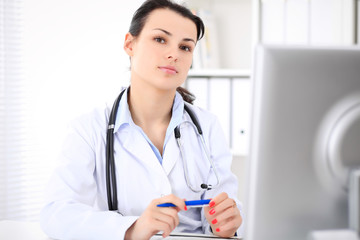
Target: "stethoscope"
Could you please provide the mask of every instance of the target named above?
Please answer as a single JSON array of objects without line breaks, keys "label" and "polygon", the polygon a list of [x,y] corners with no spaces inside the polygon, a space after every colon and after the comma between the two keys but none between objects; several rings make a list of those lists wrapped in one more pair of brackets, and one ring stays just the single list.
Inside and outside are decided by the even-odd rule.
[{"label": "stethoscope", "polygon": [[[106,184],[107,190],[108,206],[109,210],[118,210],[117,189],[116,182],[116,178],[114,156],[114,131],[116,116],[120,101],[125,90],[123,90],[116,99],[114,103],[110,114],[107,132],[106,149]],[[209,184],[202,183],[198,189],[192,186],[189,179],[187,163],[184,157],[184,151],[183,146],[181,143],[181,137],[180,128],[178,125],[174,130],[174,132],[178,147],[179,147],[182,161],[184,167],[184,171],[186,183],[189,188],[194,192],[200,192],[206,190],[210,190],[217,187],[220,182],[219,177],[209,152],[206,146],[204,139],[202,130],[196,116],[187,104],[183,105],[185,110],[189,115],[191,119],[195,126],[191,125],[197,133],[201,140],[203,150],[213,170],[216,177],[216,183],[214,186]]]}]

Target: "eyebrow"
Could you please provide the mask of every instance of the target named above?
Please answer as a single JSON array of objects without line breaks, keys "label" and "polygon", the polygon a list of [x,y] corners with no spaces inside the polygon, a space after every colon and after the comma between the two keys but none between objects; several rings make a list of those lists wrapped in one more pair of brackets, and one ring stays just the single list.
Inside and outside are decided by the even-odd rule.
[{"label": "eyebrow", "polygon": [[[172,36],[172,33],[171,33],[166,30],[160,28],[156,28],[152,30],[159,30],[170,36]],[[194,43],[195,44],[196,44],[195,40],[194,40],[191,38],[184,38],[183,41],[188,41],[186,42],[190,41]]]}]

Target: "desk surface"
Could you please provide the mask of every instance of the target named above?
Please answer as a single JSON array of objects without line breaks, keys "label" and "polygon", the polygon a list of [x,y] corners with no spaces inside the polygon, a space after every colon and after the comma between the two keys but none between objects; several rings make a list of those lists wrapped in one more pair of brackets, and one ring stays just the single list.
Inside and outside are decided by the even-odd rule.
[{"label": "desk surface", "polygon": [[[41,229],[39,223],[35,222],[25,222],[17,221],[5,220],[0,222],[0,239],[3,240],[7,239],[16,240],[51,240],[51,238],[47,237],[45,233]],[[214,236],[210,236],[197,234],[196,235],[190,234],[175,234],[164,239],[168,240],[191,240],[195,239],[200,240],[202,239],[206,240],[225,239],[223,238],[218,238]],[[156,235],[151,238],[151,240],[155,240],[162,239],[161,235]]]},{"label": "desk surface", "polygon": [[4,221],[0,221],[0,239],[25,240],[51,240],[51,239],[47,237],[45,233],[44,234],[38,222],[28,222],[12,221],[6,220]]}]

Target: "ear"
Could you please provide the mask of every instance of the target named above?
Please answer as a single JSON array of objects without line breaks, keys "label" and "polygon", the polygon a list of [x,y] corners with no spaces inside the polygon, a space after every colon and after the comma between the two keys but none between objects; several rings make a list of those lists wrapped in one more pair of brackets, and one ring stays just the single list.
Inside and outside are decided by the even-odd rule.
[{"label": "ear", "polygon": [[125,51],[130,57],[133,56],[133,47],[135,39],[131,34],[131,33],[128,32],[125,36],[124,46],[123,46]]}]

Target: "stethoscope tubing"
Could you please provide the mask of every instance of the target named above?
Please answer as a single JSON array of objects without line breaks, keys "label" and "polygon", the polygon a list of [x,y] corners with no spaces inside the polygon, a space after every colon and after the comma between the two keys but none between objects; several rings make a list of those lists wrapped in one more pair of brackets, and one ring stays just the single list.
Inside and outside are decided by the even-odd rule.
[{"label": "stethoscope tubing", "polygon": [[[126,89],[120,93],[118,97],[115,101],[110,113],[107,132],[106,145],[106,187],[107,191],[108,207],[110,211],[114,211],[118,210],[117,190],[116,181],[116,177],[114,155],[114,131],[116,116],[120,101]],[[220,182],[216,169],[209,152],[206,146],[201,127],[198,120],[196,116],[187,104],[183,105],[185,110],[189,115],[194,125],[190,124],[196,129],[195,131],[201,140],[203,149],[208,160],[215,174],[217,181],[215,186],[208,184],[201,184],[202,189],[198,190],[194,188],[191,184],[189,179],[188,168],[183,149],[181,142],[181,135],[180,130],[178,125],[174,130],[175,137],[179,147],[182,160],[184,168],[185,179],[188,186],[192,191],[197,192],[208,190],[218,186]]]},{"label": "stethoscope tubing", "polygon": [[[190,124],[192,127],[197,128],[197,132],[195,128],[195,131],[197,135],[200,139],[202,147],[205,153],[206,157],[210,164],[213,170],[216,177],[216,183],[215,185],[205,184],[201,184],[201,188],[197,189],[193,186],[192,186],[190,182],[188,170],[187,161],[185,161],[186,157],[184,153],[183,146],[181,142],[181,136],[179,127],[178,125],[175,129],[176,134],[175,135],[176,141],[180,151],[182,162],[183,163],[185,179],[188,186],[193,192],[200,192],[205,190],[203,189],[210,190],[218,186],[220,182],[218,174],[216,170],[216,168],[213,162],[203,136],[201,128],[198,128],[196,124],[195,123],[198,123],[197,118],[195,122],[193,120],[194,124]],[[192,116],[189,113],[190,117]],[[202,186],[204,185],[205,187]]]},{"label": "stethoscope tubing", "polygon": [[120,101],[125,91],[124,89],[120,94],[116,100],[110,113],[108,127],[107,131],[106,152],[106,182],[107,194],[108,204],[109,210],[113,211],[118,209],[117,197],[116,174],[115,170],[114,151],[114,130],[117,110],[119,106]]}]

